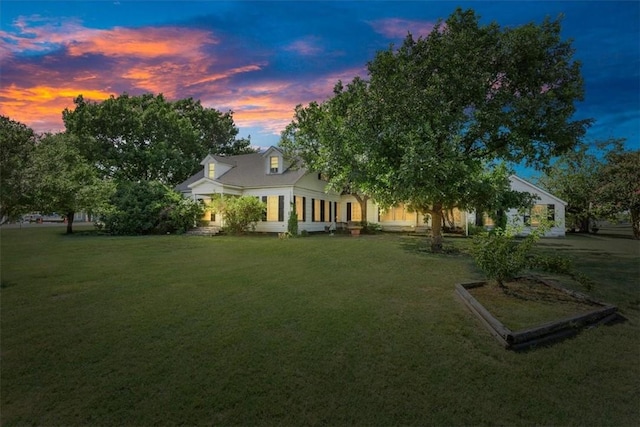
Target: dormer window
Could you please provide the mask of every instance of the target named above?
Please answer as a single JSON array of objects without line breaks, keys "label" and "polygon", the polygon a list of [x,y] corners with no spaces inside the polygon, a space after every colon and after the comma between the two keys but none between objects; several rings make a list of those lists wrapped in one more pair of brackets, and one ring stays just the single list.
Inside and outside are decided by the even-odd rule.
[{"label": "dormer window", "polygon": [[270,173],[278,173],[279,169],[279,160],[278,156],[270,156]]},{"label": "dormer window", "polygon": [[215,163],[209,163],[208,166],[208,173],[207,177],[211,179],[214,179],[215,177]]}]

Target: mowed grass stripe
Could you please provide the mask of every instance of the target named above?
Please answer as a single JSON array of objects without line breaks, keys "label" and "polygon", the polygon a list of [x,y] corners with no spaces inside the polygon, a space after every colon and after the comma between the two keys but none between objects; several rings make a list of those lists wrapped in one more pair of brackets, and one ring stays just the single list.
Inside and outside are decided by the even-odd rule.
[{"label": "mowed grass stripe", "polygon": [[556,346],[527,353],[513,353],[502,350],[454,297],[453,286],[458,281],[481,278],[466,256],[433,256],[411,250],[413,239],[386,235],[360,238],[319,236],[285,240],[259,236],[202,238],[181,236],[127,237],[65,236],[55,229],[2,230],[2,276],[1,323],[2,343],[2,425],[222,424],[226,425],[321,424],[605,424],[632,425],[638,418],[638,316],[633,310],[625,324],[591,330]]}]

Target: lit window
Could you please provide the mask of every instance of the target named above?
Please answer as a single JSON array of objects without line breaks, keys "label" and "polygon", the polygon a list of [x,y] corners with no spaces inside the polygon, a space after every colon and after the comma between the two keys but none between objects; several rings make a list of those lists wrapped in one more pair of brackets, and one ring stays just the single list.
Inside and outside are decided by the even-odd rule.
[{"label": "lit window", "polygon": [[304,202],[304,198],[300,196],[295,196],[295,206],[296,212],[298,219],[298,221],[305,221]]},{"label": "lit window", "polygon": [[279,200],[278,196],[267,196],[267,216],[266,221],[278,221],[279,217]]},{"label": "lit window", "polygon": [[270,159],[270,173],[278,173],[279,167],[279,158],[276,156],[271,156]]},{"label": "lit window", "polygon": [[209,163],[208,166],[208,176],[209,178],[214,179],[215,177],[215,163]]}]

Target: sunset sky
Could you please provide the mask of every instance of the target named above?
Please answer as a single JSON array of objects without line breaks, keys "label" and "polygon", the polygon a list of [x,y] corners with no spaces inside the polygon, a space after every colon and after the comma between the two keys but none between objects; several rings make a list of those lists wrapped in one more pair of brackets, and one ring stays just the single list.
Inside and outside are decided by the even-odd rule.
[{"label": "sunset sky", "polygon": [[640,1],[617,2],[609,1],[531,2],[500,1],[484,2],[348,2],[244,1],[230,2],[208,1],[21,1],[3,0],[0,4],[0,114],[26,124],[38,132],[63,130],[61,111],[73,105],[73,98],[80,94],[95,102],[125,92],[136,95],[147,92],[162,93],[170,100],[191,97],[202,100],[203,105],[223,111],[232,110],[241,136],[251,135],[252,144],[264,147],[277,144],[280,132],[291,120],[294,107],[314,100],[321,101],[329,97],[336,80],[350,81],[355,75],[366,76],[366,64],[378,51],[400,43],[406,34],[427,35],[439,18],[446,18],[458,6],[475,9],[485,23],[495,21],[504,26],[516,26],[564,14],[563,36],[574,40],[576,58],[582,61],[586,88],[586,100],[578,106],[577,118],[591,117],[597,120],[587,135],[592,140],[611,137],[627,138],[627,147],[639,148],[640,108]]}]

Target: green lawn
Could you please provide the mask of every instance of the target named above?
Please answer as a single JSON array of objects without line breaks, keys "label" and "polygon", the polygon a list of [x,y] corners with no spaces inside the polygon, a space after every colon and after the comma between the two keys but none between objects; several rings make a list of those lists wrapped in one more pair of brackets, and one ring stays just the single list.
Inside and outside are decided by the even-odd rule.
[{"label": "green lawn", "polygon": [[[454,296],[454,283],[482,278],[465,254],[436,256],[423,252],[420,239],[397,235],[351,237],[325,236],[283,240],[272,237],[212,237],[163,236],[145,237],[63,236],[61,228],[1,229],[1,425],[146,425],[157,424],[284,425],[483,425],[637,425],[640,420],[640,288],[638,245],[627,251],[585,249],[580,236],[544,242],[549,250],[559,250],[581,261],[586,273],[599,282],[593,296],[619,306],[628,322],[588,330],[565,342],[520,353],[504,350]],[[451,244],[463,247],[468,243],[461,239]]]}]

